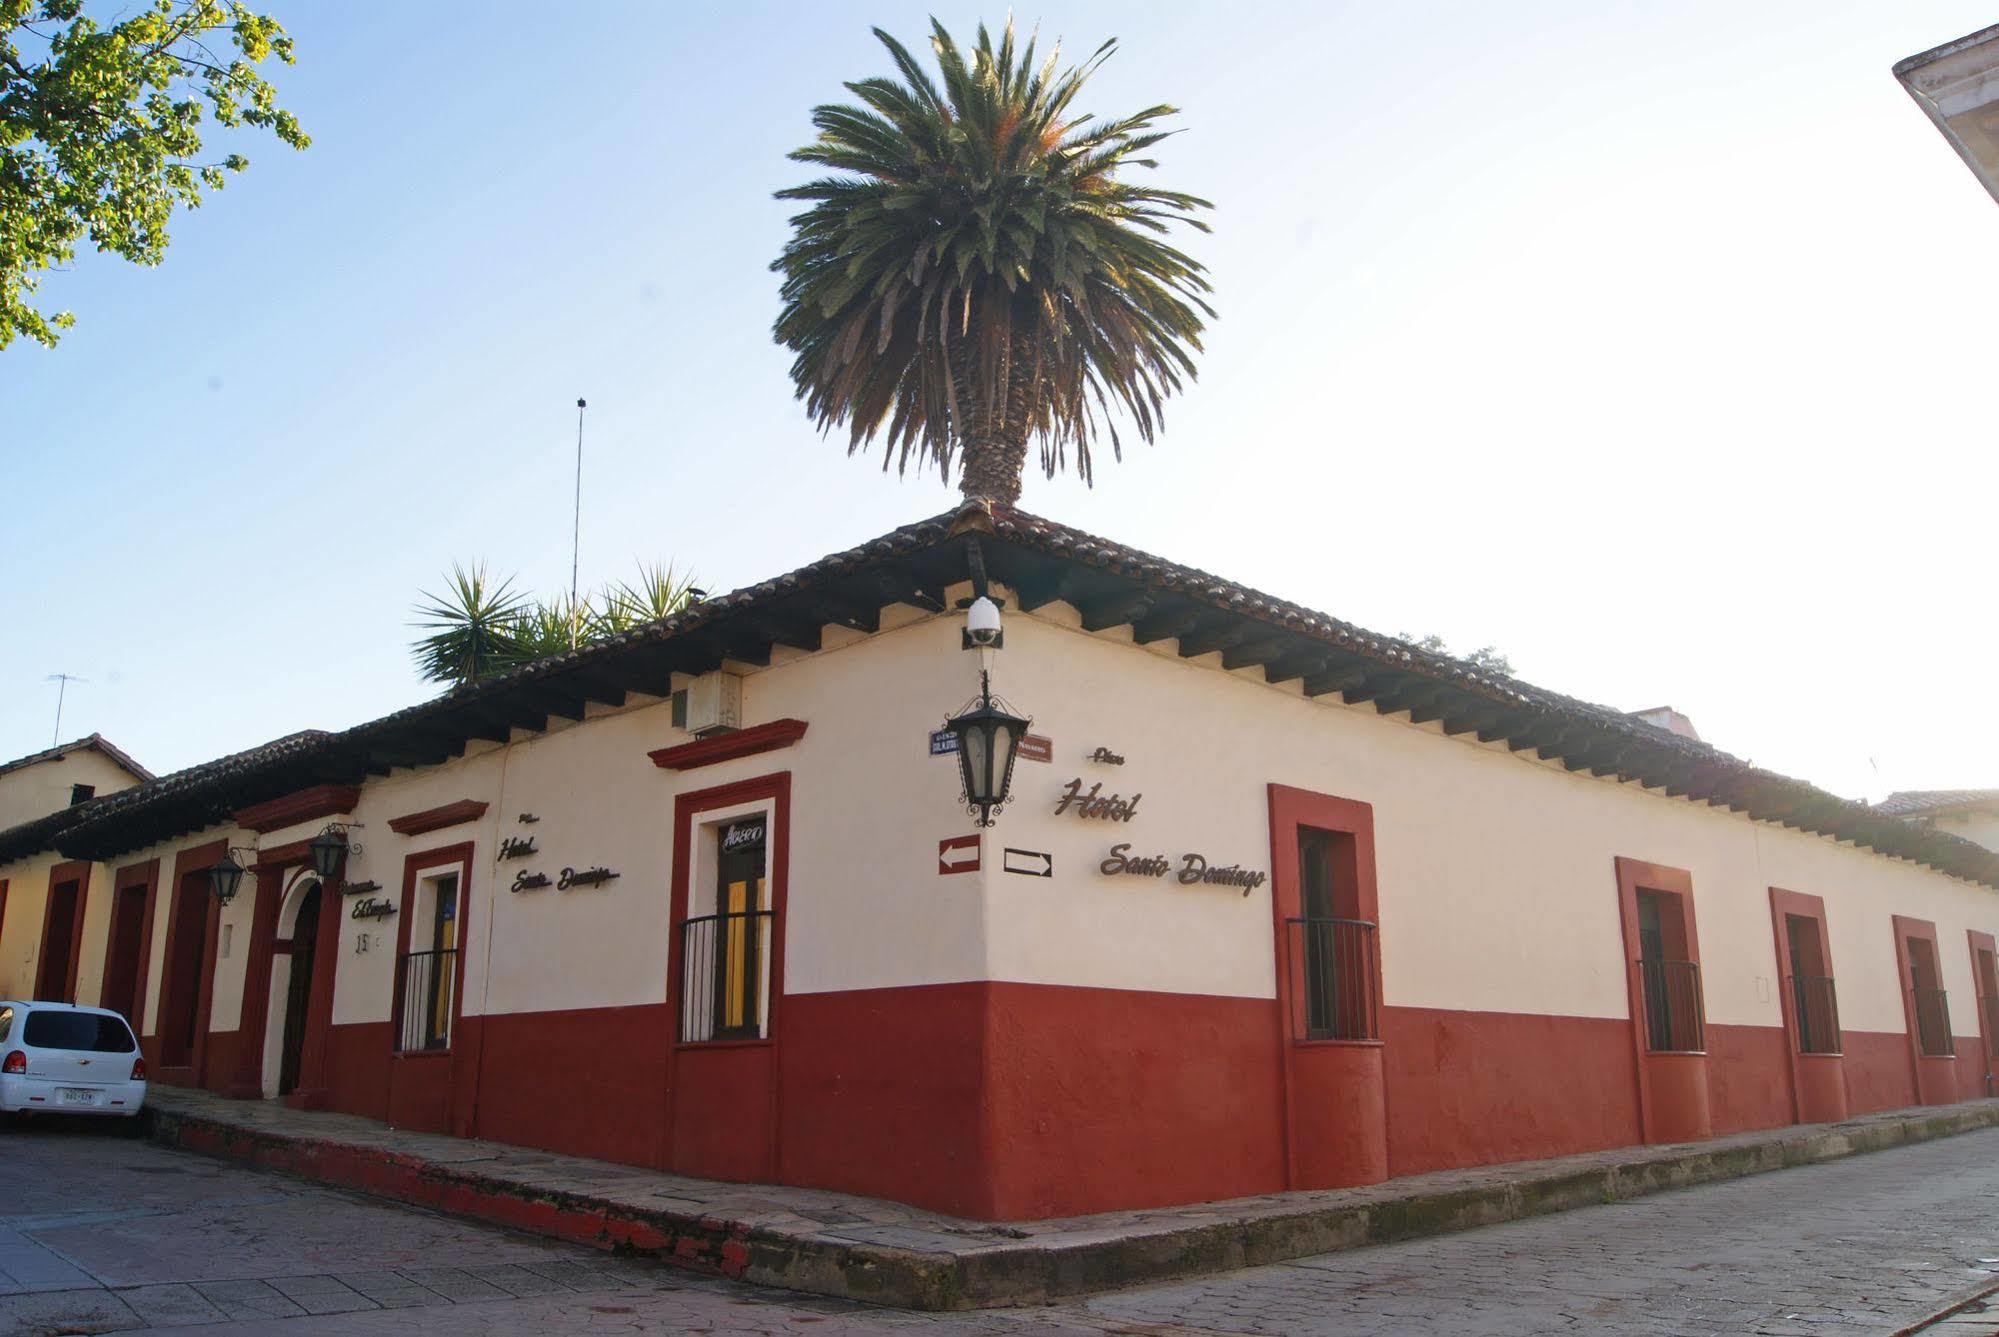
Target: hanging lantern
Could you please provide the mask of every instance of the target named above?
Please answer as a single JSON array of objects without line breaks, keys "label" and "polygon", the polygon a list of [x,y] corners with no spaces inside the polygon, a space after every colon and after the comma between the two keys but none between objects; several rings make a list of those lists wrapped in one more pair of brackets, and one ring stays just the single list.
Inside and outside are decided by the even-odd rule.
[{"label": "hanging lantern", "polygon": [[981,695],[957,715],[948,719],[945,726],[956,740],[964,802],[976,814],[979,827],[992,826],[995,813],[1008,801],[1011,777],[1020,742],[1031,721],[1013,713],[1004,702],[990,695],[989,674],[981,673]]},{"label": "hanging lantern", "polygon": [[236,859],[234,849],[228,849],[217,863],[208,869],[209,886],[212,894],[219,903],[226,907],[234,898],[239,888],[245,869]]},{"label": "hanging lantern", "polygon": [[331,880],[348,848],[346,832],[335,824],[330,824],[317,836],[307,843],[311,867],[322,880]]}]

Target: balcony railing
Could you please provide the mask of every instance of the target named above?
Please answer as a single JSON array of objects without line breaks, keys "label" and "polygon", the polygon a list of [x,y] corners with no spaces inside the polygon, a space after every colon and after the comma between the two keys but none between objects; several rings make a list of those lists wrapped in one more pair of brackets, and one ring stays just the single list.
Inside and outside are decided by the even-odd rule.
[{"label": "balcony railing", "polygon": [[1954,1055],[1954,1045],[1948,1011],[1947,992],[1940,988],[1914,987],[1911,992],[1916,1019],[1920,1053],[1930,1057],[1949,1057]]},{"label": "balcony railing", "polygon": [[1830,977],[1792,976],[1789,981],[1796,1024],[1798,1052],[1805,1054],[1838,1054],[1842,1049],[1834,980]]},{"label": "balcony railing", "polygon": [[1376,927],[1372,922],[1331,918],[1288,918],[1289,956],[1292,979],[1292,1031],[1294,1039],[1368,1041],[1379,1039],[1376,987]]},{"label": "balcony railing", "polygon": [[683,922],[681,936],[679,1038],[681,1043],[762,1038],[765,975],[773,911],[764,910],[695,917]]},{"label": "balcony railing", "polygon": [[1698,962],[1674,960],[1641,960],[1637,963],[1641,974],[1648,1049],[1653,1052],[1672,1053],[1704,1052],[1704,1008]]},{"label": "balcony railing", "polygon": [[405,953],[398,962],[399,1033],[398,1052],[418,1052],[448,1048],[456,978],[457,948]]}]

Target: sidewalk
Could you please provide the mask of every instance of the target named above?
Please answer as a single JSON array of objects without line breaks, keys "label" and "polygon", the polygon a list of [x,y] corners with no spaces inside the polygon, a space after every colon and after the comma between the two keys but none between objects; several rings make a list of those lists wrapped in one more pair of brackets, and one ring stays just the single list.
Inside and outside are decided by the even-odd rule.
[{"label": "sidewalk", "polygon": [[1878,1114],[1835,1125],[1791,1127],[1678,1146],[1621,1149],[1552,1160],[1419,1175],[1359,1189],[1282,1193],[1188,1206],[999,1225],[961,1220],[902,1205],[829,1191],[711,1181],[479,1141],[400,1131],[354,1116],[297,1110],[156,1085],[148,1092],[151,1135],[164,1145],[231,1158],[396,1200],[762,1284],[912,1309],[945,1310],[1033,1303],[1139,1283],[1229,1270],[1481,1225],[1832,1159],[1999,1125],[1999,1099]]}]

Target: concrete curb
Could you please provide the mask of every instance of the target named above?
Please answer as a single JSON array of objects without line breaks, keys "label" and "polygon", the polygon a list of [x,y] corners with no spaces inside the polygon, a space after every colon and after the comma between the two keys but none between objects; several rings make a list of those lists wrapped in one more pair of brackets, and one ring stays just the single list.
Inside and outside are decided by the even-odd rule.
[{"label": "concrete curb", "polygon": [[1060,1240],[968,1241],[963,1249],[931,1252],[770,1230],[728,1220],[644,1207],[581,1193],[542,1189],[461,1167],[376,1148],[282,1133],[156,1106],[147,1111],[152,1139],[164,1145],[248,1163],[389,1199],[750,1282],[908,1309],[936,1311],[1029,1304],[1121,1287],[1224,1271],[1481,1226],[1824,1161],[1999,1126],[1999,1099],[1677,1146],[1642,1148],[1480,1171],[1491,1179],[1467,1186],[1420,1189],[1410,1182],[1254,1200],[1238,1215],[1219,1217],[1229,1203],[1187,1209],[1202,1219],[1175,1222],[1170,1211]]}]

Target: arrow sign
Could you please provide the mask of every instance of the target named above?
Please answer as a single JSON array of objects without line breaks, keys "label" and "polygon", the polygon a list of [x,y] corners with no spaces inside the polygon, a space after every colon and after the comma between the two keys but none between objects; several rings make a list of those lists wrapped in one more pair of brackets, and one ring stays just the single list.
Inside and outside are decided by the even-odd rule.
[{"label": "arrow sign", "polygon": [[938,874],[943,875],[973,872],[979,870],[981,861],[980,837],[976,834],[941,839],[938,844]]},{"label": "arrow sign", "polygon": [[1052,877],[1052,855],[1046,852],[1039,852],[1008,847],[1004,849],[1003,860],[1004,872],[1047,878]]}]

